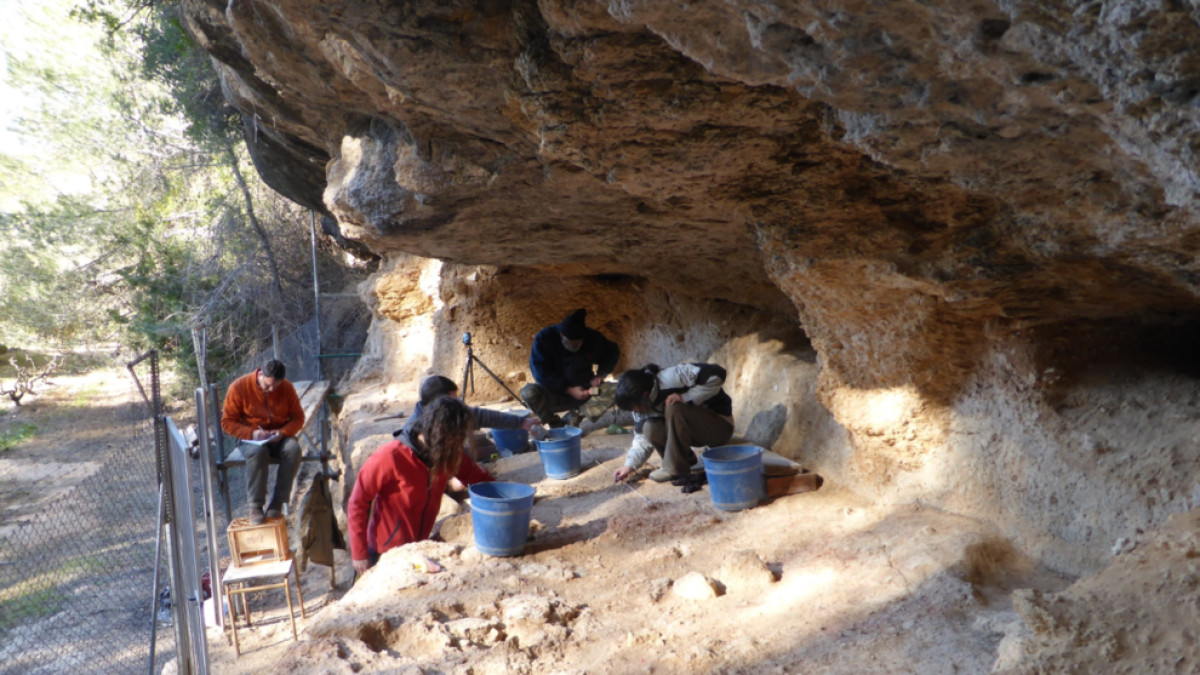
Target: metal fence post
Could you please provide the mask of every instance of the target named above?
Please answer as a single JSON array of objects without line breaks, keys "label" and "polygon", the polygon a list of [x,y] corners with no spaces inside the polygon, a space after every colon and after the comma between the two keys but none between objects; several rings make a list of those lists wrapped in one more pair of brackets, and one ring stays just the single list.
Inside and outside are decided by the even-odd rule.
[{"label": "metal fence post", "polygon": [[208,556],[211,592],[214,610],[214,617],[218,625],[224,629],[223,588],[221,584],[220,553],[215,511],[216,507],[213,476],[215,469],[207,421],[209,407],[205,389],[199,388],[195,390],[196,406],[196,417],[200,422],[198,428],[201,474],[204,499],[205,524],[208,544]]},{"label": "metal fence post", "polygon": [[[215,459],[219,467],[224,467],[225,457],[224,434],[220,425],[222,412],[220,406],[216,384],[210,384],[209,389],[209,400],[212,404],[210,409],[212,420],[213,435],[211,440],[215,449]],[[219,486],[222,496],[227,518],[225,523],[229,524],[233,521],[227,469],[221,468],[219,474]]]},{"label": "metal fence post", "polygon": [[[186,612],[180,611],[185,605],[185,590],[180,562],[180,549],[182,544],[177,523],[179,505],[176,500],[174,473],[174,462],[169,447],[163,447],[162,460],[162,483],[166,497],[164,502],[166,517],[163,525],[168,543],[168,572],[171,603],[172,620],[176,643],[176,661],[180,675],[193,675],[190,656],[191,652],[186,627]],[[161,422],[156,419],[156,426],[161,423],[165,432],[165,417]]]},{"label": "metal fence post", "polygon": [[167,457],[172,473],[176,519],[174,523],[172,543],[176,544],[172,552],[175,583],[172,606],[177,625],[182,627],[176,632],[187,636],[177,652],[181,675],[208,675],[208,654],[202,607],[203,600],[196,547],[189,460],[190,448],[172,420],[165,417],[169,440]]}]

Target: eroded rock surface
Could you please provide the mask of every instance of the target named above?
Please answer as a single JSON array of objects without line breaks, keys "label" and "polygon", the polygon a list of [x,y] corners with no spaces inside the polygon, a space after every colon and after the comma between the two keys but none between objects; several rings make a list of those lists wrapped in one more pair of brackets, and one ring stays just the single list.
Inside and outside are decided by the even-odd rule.
[{"label": "eroded rock surface", "polygon": [[274,183],[302,203],[322,203],[348,236],[382,253],[399,250],[461,262],[556,267],[556,274],[628,274],[695,297],[719,298],[800,317],[837,383],[860,388],[913,385],[936,399],[955,395],[966,382],[991,335],[1032,324],[1115,317],[1146,322],[1195,311],[1197,298],[1196,133],[1197,20],[1190,5],[1030,3],[838,3],[521,1],[381,3],[247,0],[229,3],[186,2],[189,24],[223,67],[227,93],[263,137],[264,170],[308,164],[306,177],[280,176]]},{"label": "eroded rock surface", "polygon": [[1199,511],[1173,516],[1165,528],[1122,550],[1107,569],[1056,594],[1021,590],[1013,599],[1022,621],[1008,626],[993,673],[997,675],[1014,675],[1044,672],[1114,672],[1143,673],[1194,672],[1200,665],[1195,631],[1200,624],[1200,564]]}]

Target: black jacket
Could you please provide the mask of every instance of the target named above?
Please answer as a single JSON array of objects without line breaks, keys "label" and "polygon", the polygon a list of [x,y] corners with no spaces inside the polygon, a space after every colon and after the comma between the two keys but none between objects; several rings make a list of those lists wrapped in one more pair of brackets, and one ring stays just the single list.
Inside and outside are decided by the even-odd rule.
[{"label": "black jacket", "polygon": [[557,324],[540,330],[535,338],[530,359],[530,366],[534,380],[539,384],[556,393],[565,393],[571,386],[590,387],[593,375],[593,364],[599,365],[598,375],[602,377],[614,371],[620,356],[619,347],[596,330],[587,329],[583,345],[579,351],[572,353],[563,346]]}]

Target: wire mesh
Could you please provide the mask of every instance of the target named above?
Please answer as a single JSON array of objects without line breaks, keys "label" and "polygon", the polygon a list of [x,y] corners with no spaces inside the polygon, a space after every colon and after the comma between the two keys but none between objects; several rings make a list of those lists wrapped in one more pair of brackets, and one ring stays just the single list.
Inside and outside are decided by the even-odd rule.
[{"label": "wire mesh", "polygon": [[[120,407],[114,414],[114,423],[124,430],[125,443],[116,443],[102,456],[92,457],[87,469],[95,471],[66,490],[59,487],[63,474],[50,474],[29,489],[44,496],[35,513],[16,520],[0,520],[0,673],[37,675],[67,672],[85,674],[148,672],[153,621],[157,621],[159,601],[153,587],[159,502],[155,450],[155,428],[147,407],[140,405]],[[157,672],[175,656],[175,640],[168,621],[158,625],[155,642]],[[167,579],[165,547],[159,562],[161,579]]]}]

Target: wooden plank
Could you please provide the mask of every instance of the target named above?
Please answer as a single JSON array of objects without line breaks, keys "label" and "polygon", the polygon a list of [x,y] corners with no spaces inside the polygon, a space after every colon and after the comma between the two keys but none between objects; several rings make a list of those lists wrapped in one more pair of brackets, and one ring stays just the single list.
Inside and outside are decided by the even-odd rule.
[{"label": "wooden plank", "polygon": [[224,465],[228,467],[235,466],[244,466],[246,462],[245,458],[242,452],[242,448],[240,444],[237,444],[224,461]]},{"label": "wooden plank", "polygon": [[790,476],[766,477],[766,488],[768,497],[775,497],[792,494],[814,491],[820,487],[823,481],[819,475],[811,473]]},{"label": "wooden plank", "polygon": [[319,459],[320,448],[308,433],[316,429],[312,424],[331,388],[330,382],[326,381],[314,382],[306,391],[301,400],[301,404],[305,414],[305,425],[297,436],[298,442],[302,443],[302,447],[307,444],[307,452],[303,452],[303,461],[315,461]]},{"label": "wooden plank", "polygon": [[326,381],[319,381],[312,384],[301,397],[301,405],[305,415],[305,428],[307,428],[315,417],[317,412],[327,396],[331,388],[330,382]]}]

